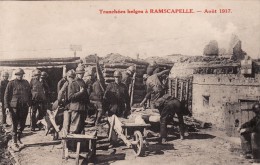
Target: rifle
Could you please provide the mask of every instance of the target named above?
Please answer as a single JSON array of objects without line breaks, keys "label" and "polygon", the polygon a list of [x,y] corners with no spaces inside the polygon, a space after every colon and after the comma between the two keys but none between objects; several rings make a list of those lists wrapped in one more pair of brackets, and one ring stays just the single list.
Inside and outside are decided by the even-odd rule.
[{"label": "rifle", "polygon": [[[133,75],[131,86],[130,97],[130,106],[134,105],[133,104],[134,90],[136,75],[136,71]],[[136,64],[135,67],[136,69]]]},{"label": "rifle", "polygon": [[101,68],[99,64],[98,56],[95,54],[96,66],[97,79],[98,79],[100,83],[99,83],[101,88],[104,93],[105,90],[105,80],[101,70]]}]

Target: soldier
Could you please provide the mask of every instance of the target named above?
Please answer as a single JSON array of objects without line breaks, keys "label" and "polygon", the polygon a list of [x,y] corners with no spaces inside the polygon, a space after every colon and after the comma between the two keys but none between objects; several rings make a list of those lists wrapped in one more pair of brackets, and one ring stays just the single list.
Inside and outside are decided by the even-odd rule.
[{"label": "soldier", "polygon": [[147,70],[147,75],[150,76],[156,73],[160,72],[160,68],[159,68],[157,63],[154,61],[153,61],[148,65]]},{"label": "soldier", "polygon": [[141,103],[140,104],[142,107],[149,98],[151,102],[150,104],[151,108],[155,108],[159,109],[160,113],[160,136],[159,143],[163,143],[166,142],[167,132],[167,125],[168,119],[170,119],[176,113],[178,117],[179,121],[180,133],[180,139],[183,139],[184,132],[183,129],[183,120],[182,107],[180,101],[167,95],[165,95],[166,91],[166,87],[164,83],[163,82],[163,78],[164,80],[166,74],[169,73],[169,70],[165,70],[161,72],[160,72],[148,77],[146,83],[147,89],[146,87],[147,92],[145,97]]},{"label": "soldier", "polygon": [[50,89],[49,85],[47,81],[48,74],[44,71],[42,73],[41,71],[40,81],[42,84],[45,91],[46,99],[47,102],[45,103],[47,108],[50,108],[51,94],[50,96],[51,92],[50,94]]},{"label": "soldier", "polygon": [[100,81],[97,78],[96,80],[92,86],[92,92],[90,93],[90,97],[91,103],[93,103],[96,110],[96,114],[95,125],[98,125],[100,122],[102,116],[103,110],[103,100],[104,90],[101,85]]},{"label": "soldier", "polygon": [[167,124],[171,121],[172,121],[175,114],[177,115],[179,124],[180,138],[182,141],[184,138],[184,125],[183,114],[183,110],[181,102],[177,99],[167,94],[166,94],[161,97],[157,99],[154,103],[154,107],[158,109],[160,113],[160,134],[159,143],[165,143],[167,140]]},{"label": "soldier", "polygon": [[247,122],[242,124],[237,130],[240,132],[240,136],[241,142],[242,152],[243,152],[241,156],[247,159],[249,159],[253,158],[256,163],[258,162],[259,164],[260,160],[260,145],[259,141],[260,135],[260,103],[255,103],[252,108],[256,115],[256,116]]},{"label": "soldier", "polygon": [[67,80],[63,85],[58,94],[58,99],[57,97],[58,103],[58,104],[64,108],[64,112],[63,125],[63,132],[65,136],[67,134],[69,130],[70,120],[70,115],[69,108],[68,91],[68,87],[69,83],[73,81],[76,76],[76,74],[74,70],[69,70],[66,75],[67,76],[66,80]]},{"label": "soldier", "polygon": [[[37,121],[43,119],[43,118],[46,114],[47,106],[46,108],[47,102],[47,98],[46,96],[47,92],[44,86],[46,86],[40,81],[41,71],[37,69],[33,71],[33,75],[34,77],[32,78],[30,83],[32,96],[32,106],[31,127],[31,131],[35,131]],[[38,110],[38,114],[36,117],[37,112]],[[40,127],[39,129],[41,129]]]},{"label": "soldier", "polygon": [[2,79],[0,82],[0,99],[2,106],[1,104],[2,108],[2,123],[4,127],[8,126],[6,122],[6,116],[7,118],[6,111],[4,104],[4,98],[5,90],[9,81],[9,79],[8,81],[9,76],[8,72],[2,72],[3,81]]},{"label": "soldier", "polygon": [[147,93],[144,99],[141,104],[143,105],[149,98],[151,102],[151,108],[154,108],[154,102],[165,94],[167,89],[166,88],[165,83],[164,85],[163,80],[167,74],[168,74],[170,70],[165,70],[161,72],[160,72],[148,77],[146,81],[146,87]]},{"label": "soldier", "polygon": [[115,82],[109,83],[104,94],[104,100],[108,106],[108,116],[112,116],[114,114],[119,117],[124,117],[126,118],[130,113],[130,109],[131,109],[130,105],[130,101],[128,91],[125,85],[121,82],[122,80],[122,74],[120,71],[116,71],[115,70],[114,75]]},{"label": "soldier", "polygon": [[[85,75],[84,80],[87,86],[87,91],[89,95],[94,94],[94,93],[93,89],[94,91],[93,85],[95,82],[96,77],[93,72],[93,70],[86,72]],[[95,120],[96,119],[91,118],[92,115],[96,114],[97,110],[97,106],[95,100],[91,100],[96,98],[90,98],[90,105],[88,109],[86,122],[89,124],[94,124]]]},{"label": "soldier", "polygon": [[86,118],[87,107],[89,104],[89,96],[87,92],[87,87],[83,79],[82,79],[84,75],[85,71],[84,67],[80,66],[76,68],[76,77],[68,86],[68,92],[69,106],[69,110],[71,114],[70,119],[70,132],[77,134],[81,134],[84,129],[85,118]]},{"label": "soldier", "polygon": [[20,69],[15,70],[16,79],[13,80],[8,83],[5,93],[4,99],[6,111],[10,111],[10,116],[12,120],[12,126],[13,124],[12,131],[12,138],[13,142],[11,146],[11,148],[15,151],[19,151],[20,149],[18,143],[17,145],[17,141],[21,144],[22,144],[21,139],[21,134],[25,127],[26,118],[28,114],[28,107],[30,106],[31,100],[31,96],[30,85],[27,80],[22,79],[24,74],[25,74],[23,70],[23,69],[18,68]]},{"label": "soldier", "polygon": [[57,95],[63,86],[66,81],[67,83],[67,75],[66,75],[60,80],[59,81],[57,85]]},{"label": "soldier", "polygon": [[134,66],[131,66],[127,68],[125,72],[122,73],[122,83],[126,85],[127,89],[128,91],[129,89],[129,87],[131,83],[132,78],[131,78],[134,74],[136,70]]}]

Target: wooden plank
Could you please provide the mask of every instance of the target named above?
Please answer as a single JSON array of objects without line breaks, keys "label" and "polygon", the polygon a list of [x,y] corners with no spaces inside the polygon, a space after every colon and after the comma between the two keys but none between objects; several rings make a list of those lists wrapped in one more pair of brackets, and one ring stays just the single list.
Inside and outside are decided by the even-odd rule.
[{"label": "wooden plank", "polygon": [[79,165],[79,158],[80,154],[79,156],[80,152],[80,144],[82,143],[78,142],[77,143],[76,156],[76,165]]},{"label": "wooden plank", "polygon": [[177,98],[178,94],[178,78],[176,78],[175,81],[175,98]]},{"label": "wooden plank", "polygon": [[73,140],[87,140],[92,139],[96,139],[98,138],[92,135],[82,134],[67,134],[67,136],[66,137],[62,137],[62,139]]},{"label": "wooden plank", "polygon": [[145,127],[149,127],[152,125],[148,124],[141,124],[129,123],[125,123],[121,126],[124,128],[129,127],[137,127],[135,128],[140,127],[138,128],[143,127],[141,128]]},{"label": "wooden plank", "polygon": [[[118,63],[112,63],[110,64],[104,64],[104,68],[118,68],[125,69],[131,66],[133,66],[133,64],[125,63],[126,64]],[[139,69],[141,68],[144,69],[148,66],[145,65],[136,65],[136,68]]]},{"label": "wooden plank", "polygon": [[182,102],[183,98],[183,83],[185,82],[181,81],[183,82],[180,82],[181,87],[180,88],[180,99]]}]

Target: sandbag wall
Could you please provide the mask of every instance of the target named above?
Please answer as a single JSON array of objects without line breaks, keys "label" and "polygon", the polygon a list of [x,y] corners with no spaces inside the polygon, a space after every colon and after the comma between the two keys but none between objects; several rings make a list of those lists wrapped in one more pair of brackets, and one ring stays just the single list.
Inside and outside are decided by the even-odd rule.
[{"label": "sandbag wall", "polygon": [[136,75],[134,88],[133,99],[133,103],[140,103],[144,97],[145,95],[145,86],[143,83],[143,74],[147,73],[146,72],[147,67],[147,63],[143,62],[139,62],[137,61],[133,62],[129,61],[125,61],[124,63],[104,63],[103,68],[103,73],[105,80],[106,84],[110,83],[114,81],[114,79],[113,75],[114,71],[118,70],[122,72],[126,70],[129,66],[134,65],[136,65]]}]

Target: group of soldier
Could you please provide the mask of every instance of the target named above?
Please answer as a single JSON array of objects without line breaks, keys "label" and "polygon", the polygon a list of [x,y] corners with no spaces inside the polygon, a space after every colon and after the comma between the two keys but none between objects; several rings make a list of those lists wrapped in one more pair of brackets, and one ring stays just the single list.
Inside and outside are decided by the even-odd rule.
[{"label": "group of soldier", "polygon": [[16,77],[14,80],[8,81],[9,73],[5,72],[1,75],[5,78],[1,82],[1,90],[2,116],[2,122],[5,127],[7,126],[6,121],[6,114],[9,114],[12,125],[12,144],[11,146],[14,151],[19,151],[22,146],[21,137],[23,131],[25,127],[26,120],[28,112],[30,106],[32,110],[31,121],[31,130],[35,131],[36,124],[37,120],[42,119],[45,115],[48,103],[48,99],[49,87],[47,83],[46,78],[48,76],[46,72],[41,72],[38,70],[33,71],[33,76],[30,83],[26,80],[23,79],[23,75],[25,74],[24,70],[19,68],[14,71]]},{"label": "group of soldier", "polygon": [[[92,113],[95,117],[94,125],[99,125],[102,117],[107,113],[107,116],[115,115],[119,117],[127,118],[131,112],[129,89],[133,76],[136,71],[135,66],[130,66],[123,72],[116,70],[113,75],[115,81],[110,83],[105,87],[95,72],[91,72],[87,73],[84,66],[80,65],[74,70],[69,70],[63,78],[57,83],[57,100],[52,106],[53,111],[59,107],[63,109],[63,118],[62,129],[65,136],[69,133],[80,134],[84,133],[85,120],[91,115],[90,109],[95,110]],[[50,90],[46,78],[48,76],[46,72],[42,72],[37,69],[33,71],[32,78],[30,83],[23,78],[24,70],[20,68],[14,71],[16,78],[8,82],[9,73],[5,72],[2,73],[3,80],[1,80],[0,89],[2,108],[2,124],[6,126],[6,114],[9,113],[12,125],[12,150],[19,151],[22,146],[21,136],[24,129],[29,107],[31,107],[31,131],[35,131],[36,128],[40,129],[43,127],[37,123],[46,116],[47,109],[51,109],[50,96]],[[155,108],[159,110],[160,114],[160,134],[159,143],[165,143],[167,140],[167,125],[175,114],[178,116],[180,132],[180,139],[184,138],[183,106],[179,100],[167,94],[167,77],[170,70],[160,70],[155,61],[147,67],[147,73],[142,77],[146,86],[146,94],[140,105],[146,107]],[[241,134],[242,146],[246,151],[246,155],[251,149],[249,144],[251,141],[250,135],[243,133],[245,127],[254,127],[251,131],[259,132],[259,125],[260,104],[256,103],[253,108],[257,115],[253,120],[241,126],[238,131],[242,130]]]}]

